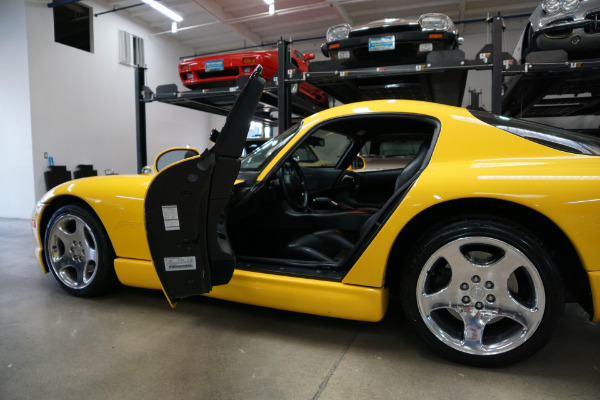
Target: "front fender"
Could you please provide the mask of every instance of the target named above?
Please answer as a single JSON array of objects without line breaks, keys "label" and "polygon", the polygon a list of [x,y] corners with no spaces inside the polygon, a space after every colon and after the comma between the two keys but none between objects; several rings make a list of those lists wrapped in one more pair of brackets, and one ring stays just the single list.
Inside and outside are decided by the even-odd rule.
[{"label": "front fender", "polygon": [[82,201],[90,207],[96,214],[107,232],[117,257],[147,260],[151,259],[145,231],[144,218],[144,198],[151,176],[147,175],[117,175],[111,176],[83,178],[67,182],[52,189],[43,196],[38,203],[32,219],[36,244],[36,256],[40,263],[45,226],[56,206],[76,201]]}]

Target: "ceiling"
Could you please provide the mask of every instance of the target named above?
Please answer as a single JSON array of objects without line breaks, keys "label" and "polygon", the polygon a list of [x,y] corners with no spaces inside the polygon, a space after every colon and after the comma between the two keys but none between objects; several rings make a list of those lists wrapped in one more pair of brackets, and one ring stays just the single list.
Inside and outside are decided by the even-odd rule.
[{"label": "ceiling", "polygon": [[175,34],[171,33],[171,20],[161,14],[139,0],[107,0],[110,8],[118,9],[124,7],[135,6],[119,12],[125,13],[146,23],[159,35],[172,35],[183,44],[192,48],[195,55],[231,51],[249,47],[273,44],[280,38],[297,42],[305,39],[322,40],[329,26],[342,23],[357,25],[385,18],[396,17],[411,18],[427,12],[439,12],[447,14],[455,23],[484,18],[490,13],[494,16],[498,11],[507,16],[531,13],[540,1],[505,0],[501,2],[494,0],[426,0],[422,1],[406,0],[275,0],[275,15],[269,15],[269,6],[262,0],[162,0],[163,4],[184,18]]}]

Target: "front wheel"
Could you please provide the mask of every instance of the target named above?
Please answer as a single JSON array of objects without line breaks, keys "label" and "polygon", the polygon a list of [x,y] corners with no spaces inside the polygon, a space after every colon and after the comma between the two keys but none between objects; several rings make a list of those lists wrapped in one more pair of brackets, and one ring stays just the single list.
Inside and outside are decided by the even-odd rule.
[{"label": "front wheel", "polygon": [[85,208],[76,205],[62,206],[53,213],[45,232],[44,251],[48,267],[52,275],[64,290],[73,295],[84,297],[92,297],[107,291],[113,287],[116,281],[116,277],[113,264],[114,254],[107,235],[97,218]]},{"label": "front wheel", "polygon": [[402,283],[403,310],[420,335],[436,352],[453,361],[474,366],[502,366],[525,359],[546,344],[563,310],[563,289],[553,259],[538,237],[507,220],[483,217],[471,217],[444,225],[423,237],[410,258],[407,273]]}]

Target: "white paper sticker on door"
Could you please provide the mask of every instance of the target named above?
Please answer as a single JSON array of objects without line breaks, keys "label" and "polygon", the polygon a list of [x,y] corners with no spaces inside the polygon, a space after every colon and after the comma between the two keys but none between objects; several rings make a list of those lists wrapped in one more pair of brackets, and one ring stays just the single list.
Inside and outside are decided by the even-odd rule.
[{"label": "white paper sticker on door", "polygon": [[188,257],[168,257],[164,259],[165,271],[175,271],[192,270],[196,270],[196,260],[195,256],[190,256]]},{"label": "white paper sticker on door", "polygon": [[177,206],[175,205],[171,205],[167,206],[162,206],[162,210],[165,227],[166,232],[167,231],[180,230],[180,226],[179,222]]}]

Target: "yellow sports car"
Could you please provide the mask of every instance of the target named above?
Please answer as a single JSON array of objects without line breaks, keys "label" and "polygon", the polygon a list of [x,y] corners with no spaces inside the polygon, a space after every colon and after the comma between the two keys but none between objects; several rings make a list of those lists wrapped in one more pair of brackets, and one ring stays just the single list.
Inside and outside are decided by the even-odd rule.
[{"label": "yellow sports car", "polygon": [[[548,341],[568,298],[579,302],[589,313],[592,321],[600,321],[600,139],[497,115],[430,103],[398,100],[380,100],[345,105],[310,116],[240,160],[248,128],[265,83],[256,70],[245,87],[211,149],[199,153],[179,148],[159,155],[152,174],[85,178],[67,182],[48,192],[37,204],[32,221],[39,263],[68,292],[77,296],[97,296],[118,282],[129,286],[162,289],[171,304],[186,297],[200,294],[238,302],[324,316],[377,322],[384,317],[390,298],[400,301],[409,322],[435,351],[456,362],[480,366],[495,366],[516,362],[534,353]],[[386,136],[393,137],[396,148],[418,147],[413,159],[401,169],[393,162],[390,169],[361,171],[359,152],[371,143],[383,143]]]}]

